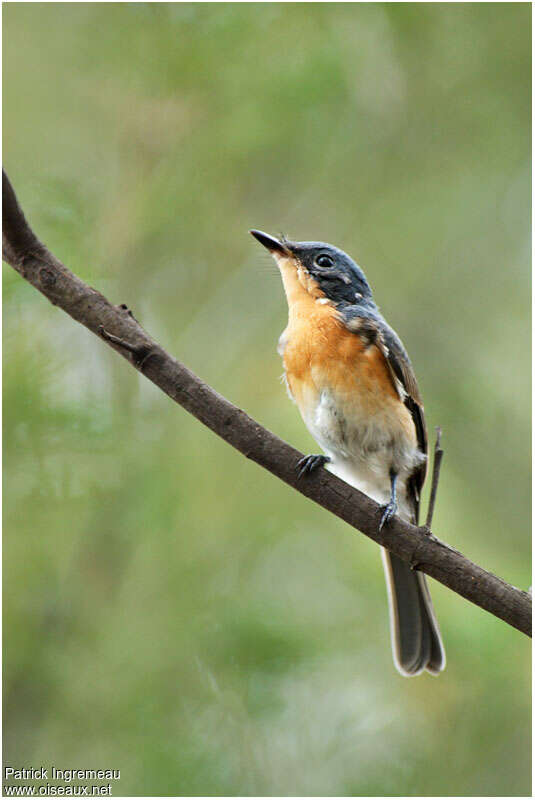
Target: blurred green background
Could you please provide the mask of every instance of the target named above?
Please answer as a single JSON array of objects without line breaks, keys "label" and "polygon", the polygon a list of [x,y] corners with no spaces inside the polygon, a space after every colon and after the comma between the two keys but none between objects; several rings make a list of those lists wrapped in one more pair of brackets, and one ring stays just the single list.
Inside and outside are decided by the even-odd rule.
[{"label": "blurred green background", "polygon": [[[251,227],[334,243],[349,252],[365,269],[385,315],[407,345],[424,395],[429,429],[441,423],[446,453],[434,526],[437,534],[483,566],[524,589],[530,584],[530,5],[522,4],[14,4],[4,6],[4,163],[32,225],[58,258],[116,303],[127,303],[152,335],[225,396],[306,453],[317,449],[280,383],[281,363],[274,346],[287,318],[284,296],[274,264],[246,232]],[[378,547],[219,441],[84,329],[50,304],[8,267],[4,267],[4,753],[6,765],[121,769],[114,795],[526,795],[530,793],[530,640],[434,582],[431,589],[447,648],[448,666],[443,676],[402,679],[391,661],[385,589]]]}]

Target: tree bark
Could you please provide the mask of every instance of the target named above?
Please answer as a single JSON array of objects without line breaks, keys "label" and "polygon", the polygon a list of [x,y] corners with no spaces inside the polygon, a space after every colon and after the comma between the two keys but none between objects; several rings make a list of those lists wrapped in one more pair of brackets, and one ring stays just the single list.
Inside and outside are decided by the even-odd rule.
[{"label": "tree bark", "polygon": [[324,469],[298,479],[296,466],[302,454],[233,405],[170,355],[148,335],[125,305],[114,306],[101,293],[87,285],[60,262],[35,235],[25,219],[7,175],[3,171],[3,258],[41,293],[108,344],[171,398],[236,449],[306,496],[418,569],[442,583],[456,593],[531,637],[531,596],[480,567],[453,548],[436,538],[427,528],[414,526],[396,517],[379,532],[378,528],[383,508],[368,497]]}]

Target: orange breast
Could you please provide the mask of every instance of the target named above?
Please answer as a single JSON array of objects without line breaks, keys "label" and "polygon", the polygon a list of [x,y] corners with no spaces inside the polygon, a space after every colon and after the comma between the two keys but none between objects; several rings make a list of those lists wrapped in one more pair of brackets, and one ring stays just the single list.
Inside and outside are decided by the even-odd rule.
[{"label": "orange breast", "polygon": [[310,404],[316,404],[318,396],[324,387],[336,393],[342,401],[349,401],[358,394],[359,404],[371,414],[378,411],[385,403],[399,402],[399,398],[393,386],[388,367],[382,354],[375,345],[366,346],[358,335],[350,332],[338,321],[334,307],[305,300],[291,307],[289,324],[286,332],[287,342],[284,354],[284,364],[289,388],[301,411],[305,416]]}]

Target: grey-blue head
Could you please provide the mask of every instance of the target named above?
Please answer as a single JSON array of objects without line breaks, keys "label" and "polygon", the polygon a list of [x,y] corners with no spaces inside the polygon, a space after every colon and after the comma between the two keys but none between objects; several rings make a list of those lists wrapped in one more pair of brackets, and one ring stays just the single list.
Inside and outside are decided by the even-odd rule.
[{"label": "grey-blue head", "polygon": [[309,276],[313,278],[321,292],[330,300],[337,304],[355,304],[364,303],[373,304],[373,297],[371,288],[361,268],[344,252],[338,248],[322,242],[294,242],[282,237],[280,240],[258,230],[250,230],[251,234],[274,255],[292,257],[301,265]]}]

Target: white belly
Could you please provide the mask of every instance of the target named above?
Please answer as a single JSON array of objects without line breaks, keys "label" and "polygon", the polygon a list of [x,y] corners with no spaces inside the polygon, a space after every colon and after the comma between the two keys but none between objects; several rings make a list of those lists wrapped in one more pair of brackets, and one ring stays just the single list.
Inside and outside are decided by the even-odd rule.
[{"label": "white belly", "polygon": [[304,422],[318,443],[331,460],[326,468],[379,503],[384,505],[389,501],[391,489],[390,470],[394,470],[398,475],[398,505],[400,515],[410,520],[412,512],[411,506],[406,497],[406,480],[418,465],[426,458],[418,449],[413,440],[408,439],[405,430],[399,421],[395,406],[383,408],[372,414],[368,410],[360,409],[352,399],[350,411],[329,392],[323,390],[314,408],[311,404]]}]

